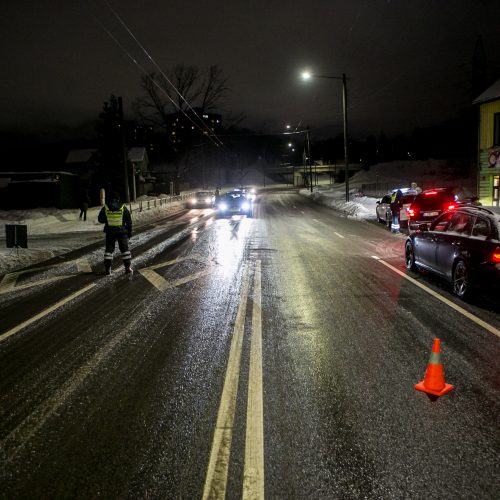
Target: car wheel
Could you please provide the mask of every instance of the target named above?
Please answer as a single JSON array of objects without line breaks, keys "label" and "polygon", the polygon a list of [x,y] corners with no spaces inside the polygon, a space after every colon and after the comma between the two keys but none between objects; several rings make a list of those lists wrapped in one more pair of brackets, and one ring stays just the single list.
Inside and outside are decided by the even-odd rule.
[{"label": "car wheel", "polygon": [[459,297],[464,298],[468,295],[470,288],[470,283],[468,266],[464,260],[460,259],[455,264],[453,269],[452,278],[453,293]]},{"label": "car wheel", "polygon": [[415,257],[413,243],[412,245],[411,241],[407,241],[405,247],[405,258],[406,268],[411,271],[416,271],[418,270],[417,266],[415,262]]}]

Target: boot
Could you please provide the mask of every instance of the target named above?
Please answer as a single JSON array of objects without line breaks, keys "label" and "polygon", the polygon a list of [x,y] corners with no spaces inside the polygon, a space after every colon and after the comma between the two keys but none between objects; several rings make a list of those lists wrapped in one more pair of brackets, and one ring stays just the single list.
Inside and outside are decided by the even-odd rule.
[{"label": "boot", "polygon": [[112,274],[111,267],[112,262],[108,260],[106,260],[104,261],[105,269],[105,275],[110,276]]},{"label": "boot", "polygon": [[124,260],[125,273],[128,274],[132,274],[133,272],[133,270],[131,266],[131,261],[129,260],[125,261]]}]

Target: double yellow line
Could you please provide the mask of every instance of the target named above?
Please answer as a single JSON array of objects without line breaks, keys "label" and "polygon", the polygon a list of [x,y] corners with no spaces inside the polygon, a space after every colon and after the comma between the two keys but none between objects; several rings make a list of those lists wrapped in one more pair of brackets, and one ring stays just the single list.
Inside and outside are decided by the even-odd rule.
[{"label": "double yellow line", "polygon": [[[238,387],[244,331],[245,318],[248,298],[250,269],[247,269],[243,279],[241,295],[231,345],[225,380],[221,398],[203,494],[203,499],[225,499]],[[254,276],[252,322],[248,392],[243,491],[243,499],[264,499],[264,456],[262,378],[262,325],[261,302],[261,260],[256,260]]]}]

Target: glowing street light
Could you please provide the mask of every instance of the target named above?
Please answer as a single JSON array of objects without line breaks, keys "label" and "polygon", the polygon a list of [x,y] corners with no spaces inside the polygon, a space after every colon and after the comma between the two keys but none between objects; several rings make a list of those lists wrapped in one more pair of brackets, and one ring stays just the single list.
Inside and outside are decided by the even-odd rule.
[{"label": "glowing street light", "polygon": [[345,172],[346,197],[346,201],[349,201],[349,178],[348,155],[347,112],[347,87],[346,83],[347,79],[345,73],[340,76],[336,76],[320,75],[314,74],[308,71],[304,71],[300,74],[303,80],[308,80],[312,78],[316,78],[337,79],[342,80],[343,84],[343,117],[344,139]]}]

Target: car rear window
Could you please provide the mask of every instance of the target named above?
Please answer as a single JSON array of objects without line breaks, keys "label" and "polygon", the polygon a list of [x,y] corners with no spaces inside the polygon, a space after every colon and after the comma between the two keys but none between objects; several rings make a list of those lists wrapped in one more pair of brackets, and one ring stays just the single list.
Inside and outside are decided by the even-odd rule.
[{"label": "car rear window", "polygon": [[414,201],[415,204],[422,210],[442,209],[443,205],[447,200],[447,196],[441,193],[426,195],[424,194],[418,195]]}]

